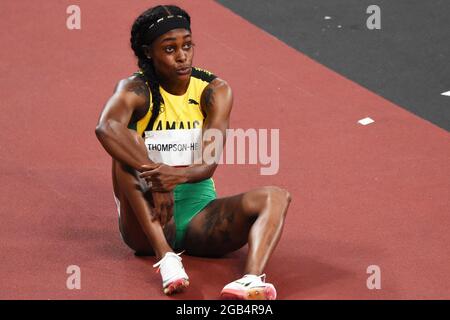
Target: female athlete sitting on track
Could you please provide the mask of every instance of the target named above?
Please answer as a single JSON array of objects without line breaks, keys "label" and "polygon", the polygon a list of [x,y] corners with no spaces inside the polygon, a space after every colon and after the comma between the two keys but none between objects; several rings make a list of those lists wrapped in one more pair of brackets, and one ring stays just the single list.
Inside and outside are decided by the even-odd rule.
[{"label": "female athlete sitting on track", "polygon": [[[196,162],[192,161],[196,143],[201,143],[204,150],[210,142],[201,138],[206,129],[220,130],[225,138],[232,106],[232,93],[228,83],[209,72],[192,66],[194,47],[188,13],[176,6],[155,6],[141,14],[133,24],[131,32],[131,46],[137,58],[140,71],[128,78],[120,81],[101,114],[95,132],[103,147],[112,157],[112,175],[114,192],[119,213],[119,226],[123,240],[138,255],[155,255],[159,262],[153,267],[159,267],[165,294],[173,294],[189,285],[188,277],[182,265],[180,255],[173,252],[183,250],[189,255],[212,257],[219,257],[243,247],[247,242],[249,250],[243,277],[226,285],[221,292],[221,298],[242,299],[275,299],[276,291],[273,285],[265,282],[263,270],[279,239],[290,200],[288,191],[275,187],[264,187],[229,197],[217,198],[212,177],[218,163]],[[167,146],[186,145],[185,149]]]}]

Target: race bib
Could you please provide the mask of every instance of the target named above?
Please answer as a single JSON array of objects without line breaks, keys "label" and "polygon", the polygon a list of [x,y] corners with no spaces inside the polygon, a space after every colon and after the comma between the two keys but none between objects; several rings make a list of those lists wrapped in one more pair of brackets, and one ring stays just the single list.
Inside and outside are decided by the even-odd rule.
[{"label": "race bib", "polygon": [[190,165],[198,162],[202,155],[202,128],[197,128],[195,129],[160,130],[154,131],[145,131],[145,144],[147,148],[149,157],[153,162],[162,163],[172,166],[181,166]]}]

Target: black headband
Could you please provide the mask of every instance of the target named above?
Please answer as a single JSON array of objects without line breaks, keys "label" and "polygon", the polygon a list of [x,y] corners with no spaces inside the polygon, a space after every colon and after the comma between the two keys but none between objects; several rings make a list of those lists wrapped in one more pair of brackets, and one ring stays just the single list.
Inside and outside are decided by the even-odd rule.
[{"label": "black headband", "polygon": [[158,37],[171,30],[181,28],[191,31],[189,22],[184,16],[178,15],[169,15],[171,16],[164,17],[157,20],[156,22],[149,26],[147,33],[145,38],[147,43],[151,43]]}]

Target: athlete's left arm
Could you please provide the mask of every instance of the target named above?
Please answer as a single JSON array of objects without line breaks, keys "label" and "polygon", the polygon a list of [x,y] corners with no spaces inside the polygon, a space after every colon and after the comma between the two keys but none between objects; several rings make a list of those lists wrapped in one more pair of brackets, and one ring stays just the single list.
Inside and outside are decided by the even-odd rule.
[{"label": "athlete's left arm", "polygon": [[[203,91],[201,99],[201,106],[207,116],[203,128],[203,134],[204,136],[202,150],[211,150],[208,145],[216,142],[211,139],[205,140],[205,132],[208,130],[217,130],[221,134],[217,136],[222,139],[221,143],[223,148],[225,146],[226,138],[226,131],[229,127],[230,114],[231,112],[233,101],[233,95],[230,87],[224,80],[215,78]],[[211,164],[206,163],[205,161],[201,164],[192,165],[182,169],[187,182],[197,182],[212,177],[217,167],[220,154],[218,154],[215,161]],[[215,139],[218,137],[214,135]],[[206,156],[210,154],[209,151]],[[219,150],[214,151],[219,152]]]},{"label": "athlete's left arm", "polygon": [[[222,140],[222,148],[225,144],[226,140],[226,129],[228,129],[233,100],[232,90],[225,80],[215,78],[204,90],[201,97],[201,105],[202,109],[206,114],[206,118],[203,127],[203,132],[204,136],[202,150],[206,149],[210,143],[216,143],[211,139],[205,140],[205,132],[209,129],[214,129],[220,131]],[[168,191],[173,189],[178,184],[189,182],[197,182],[212,177],[218,164],[216,160],[212,163],[207,163],[204,158],[202,164],[194,164],[187,167],[176,168],[171,166],[163,165],[153,170],[149,167],[143,165],[143,170],[147,170],[140,174],[142,178],[152,182],[152,188],[157,191],[162,190]]]}]

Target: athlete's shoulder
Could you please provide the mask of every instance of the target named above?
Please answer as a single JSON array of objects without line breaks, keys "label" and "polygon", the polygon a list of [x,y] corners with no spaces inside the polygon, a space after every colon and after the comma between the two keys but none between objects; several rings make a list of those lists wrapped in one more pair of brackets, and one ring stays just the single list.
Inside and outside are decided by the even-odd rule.
[{"label": "athlete's shoulder", "polygon": [[126,78],[122,79],[119,80],[116,86],[115,91],[116,92],[134,92],[139,95],[144,94],[148,92],[147,85],[146,81],[142,73],[137,72],[132,75]]},{"label": "athlete's shoulder", "polygon": [[201,96],[201,105],[204,112],[208,115],[215,110],[220,110],[221,113],[229,113],[231,110],[233,102],[233,93],[231,88],[229,84],[224,80],[217,77],[207,85],[204,89]]},{"label": "athlete's shoulder", "polygon": [[192,71],[191,76],[193,77],[209,83],[213,81],[213,80],[217,78],[217,76],[210,71],[207,70],[202,68],[196,67],[192,67]]},{"label": "athlete's shoulder", "polygon": [[143,113],[147,109],[150,103],[151,95],[144,77],[143,74],[135,73],[130,76],[126,78],[119,80],[115,88],[114,92],[114,96],[121,101],[126,105],[131,108],[135,110],[141,110]]}]

